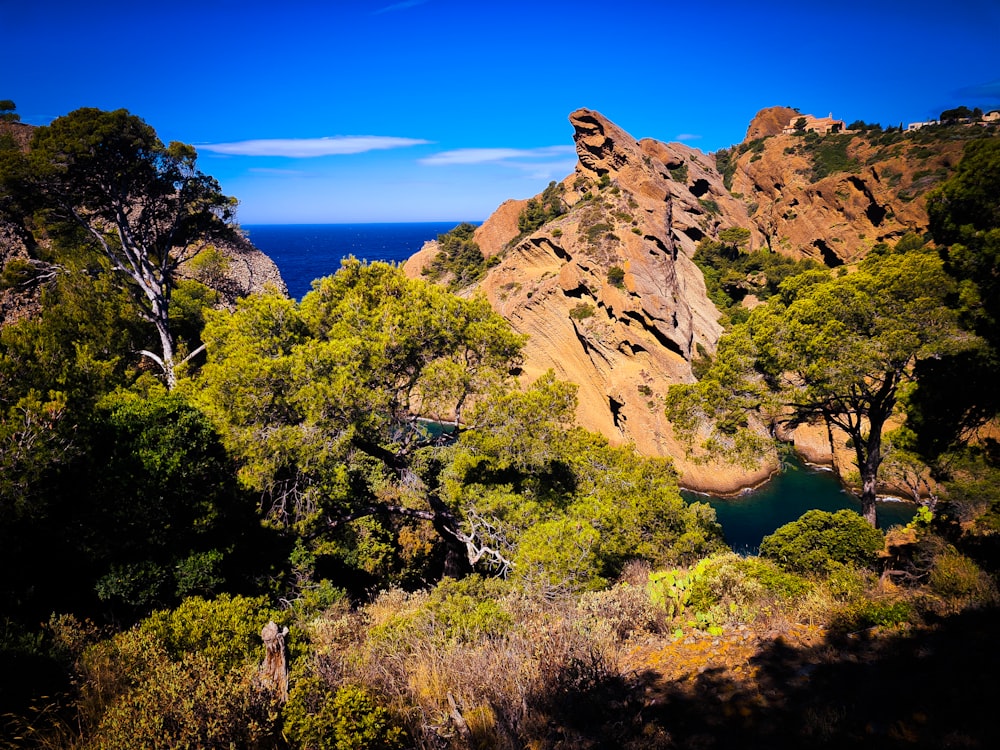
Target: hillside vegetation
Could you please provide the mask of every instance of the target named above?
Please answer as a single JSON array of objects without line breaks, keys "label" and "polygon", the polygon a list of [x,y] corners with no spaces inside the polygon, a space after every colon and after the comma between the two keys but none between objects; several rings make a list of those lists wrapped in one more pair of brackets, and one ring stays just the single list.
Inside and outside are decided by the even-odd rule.
[{"label": "hillside vegetation", "polygon": [[[947,178],[926,197],[929,231],[879,243],[848,270],[766,254],[739,199],[700,188],[709,157],[626,140],[597,115],[577,113],[581,173],[529,206],[502,249],[481,246],[470,226],[441,237],[440,283],[482,284],[492,297],[450,290],[387,264],[348,260],[297,303],[275,288],[221,306],[211,285],[174,272],[178,258],[196,246],[204,268],[218,267],[213,240],[236,229],[213,180],[197,172],[193,148],[165,145],[134,115],[83,110],[34,133],[30,145],[0,139],[0,220],[23,251],[0,269],[1,283],[37,294],[37,311],[0,327],[0,562],[0,748],[468,748],[993,747],[1000,736],[994,717],[1000,558],[1000,453],[988,430],[996,415],[997,261],[1000,244],[1000,140],[972,138]],[[756,556],[728,551],[710,505],[682,500],[674,463],[579,426],[579,405],[595,389],[537,369],[530,340],[510,324],[498,296],[521,262],[538,271],[525,295],[540,319],[552,299],[572,340],[592,361],[664,363],[685,375],[671,380],[651,367],[632,386],[649,414],[676,423],[678,451],[759,465],[776,451],[769,433],[812,419],[855,451],[866,513],[811,511],[764,539]],[[186,243],[145,258],[162,276],[159,318],[151,313],[139,279],[117,272],[115,210],[88,224],[105,206],[106,164],[71,158],[94,141],[116,143],[119,170],[172,206],[194,176],[196,200],[184,204]],[[921,509],[906,528],[878,529],[873,492],[889,479],[912,489]],[[717,300],[726,317],[706,334],[701,299],[667,301],[674,294]],[[610,399],[619,427],[633,415],[613,393]],[[628,175],[650,177],[643,193],[633,191]],[[150,147],[130,151],[123,129]]]}]

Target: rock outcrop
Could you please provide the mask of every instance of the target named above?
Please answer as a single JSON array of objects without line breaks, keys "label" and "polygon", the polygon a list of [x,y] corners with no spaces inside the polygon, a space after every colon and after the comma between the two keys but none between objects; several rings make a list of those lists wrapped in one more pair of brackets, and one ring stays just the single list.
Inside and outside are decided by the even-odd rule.
[{"label": "rock outcrop", "polygon": [[894,242],[907,233],[926,230],[926,193],[947,176],[960,159],[964,143],[961,139],[936,141],[931,145],[897,132],[850,132],[818,138],[813,135],[782,135],[777,123],[787,116],[785,127],[797,113],[784,107],[762,110],[748,129],[747,140],[731,150],[731,192],[746,201],[755,244],[795,258],[809,257],[830,266],[853,263],[864,257],[878,242]]},{"label": "rock outcrop", "polygon": [[[702,275],[691,259],[698,241],[725,226],[747,224],[745,205],[728,194],[711,158],[685,146],[648,140],[638,141],[596,112],[581,109],[570,115],[579,160],[576,170],[559,185],[566,211],[525,237],[518,234],[518,219],[527,202],[509,200],[477,230],[476,239],[485,255],[500,258],[477,287],[517,331],[530,335],[525,350],[524,377],[530,381],[549,370],[579,386],[578,424],[607,436],[614,443],[631,443],[644,454],[673,456],[687,487],[721,492],[732,491],[767,478],[771,465],[750,474],[738,469],[699,466],[687,461],[665,418],[661,401],[671,383],[692,382],[691,359],[713,351],[721,332],[718,312],[707,296]],[[404,267],[414,277],[437,249],[430,243]]]},{"label": "rock outcrop", "polygon": [[[784,106],[760,111],[749,126],[745,142],[711,156],[684,145],[647,139],[638,141],[598,113],[581,108],[570,116],[578,157],[577,169],[558,185],[566,212],[552,215],[535,231],[521,235],[518,221],[528,201],[506,201],[475,233],[481,251],[495,263],[476,286],[517,331],[528,334],[524,372],[529,380],[552,368],[560,378],[579,384],[578,423],[619,443],[630,443],[646,454],[673,456],[684,486],[719,493],[730,493],[765,480],[777,464],[766,461],[757,471],[693,464],[684,455],[664,417],[662,399],[671,384],[693,381],[692,360],[713,352],[721,331],[717,311],[707,296],[702,276],[692,259],[699,242],[733,226],[751,230],[747,250],[766,249],[796,258],[811,257],[831,267],[858,261],[877,244],[926,230],[926,193],[958,163],[967,133],[936,140],[878,128],[828,135],[782,133],[800,114]],[[813,462],[850,461],[841,445],[834,460],[825,431],[806,427],[789,436]],[[405,265],[414,277],[438,250],[432,241]]]}]

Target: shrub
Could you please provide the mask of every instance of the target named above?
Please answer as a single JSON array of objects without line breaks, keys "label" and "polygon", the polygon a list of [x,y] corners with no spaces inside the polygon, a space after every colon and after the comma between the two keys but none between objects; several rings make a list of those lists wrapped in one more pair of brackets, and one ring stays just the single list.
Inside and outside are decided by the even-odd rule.
[{"label": "shrub", "polygon": [[836,563],[867,566],[875,562],[876,554],[884,547],[884,534],[867,523],[859,514],[845,509],[833,513],[817,510],[810,510],[797,520],[783,526],[762,540],[760,551],[761,557],[773,560],[786,570],[805,573],[831,571]]},{"label": "shrub", "polygon": [[739,608],[754,608],[767,599],[786,600],[798,597],[810,590],[810,584],[800,576],[783,571],[772,561],[754,557],[744,558],[732,553],[705,560],[701,568],[701,574],[692,584],[689,600],[690,606],[699,611],[707,612],[717,605]]},{"label": "shrub", "polygon": [[663,607],[654,605],[645,587],[621,583],[609,589],[585,593],[579,600],[578,609],[592,621],[595,628],[607,628],[617,639],[623,639],[636,632],[659,633],[665,629],[666,613]]},{"label": "shrub", "polygon": [[950,548],[937,558],[930,572],[928,583],[933,592],[945,598],[964,600],[972,598],[983,600],[992,599],[993,587],[989,578],[973,560]]},{"label": "shrub", "polygon": [[624,282],[625,272],[623,268],[619,266],[613,266],[607,270],[607,279],[610,284],[619,288],[624,288]]},{"label": "shrub", "polygon": [[231,669],[263,658],[263,648],[260,636],[261,629],[271,620],[282,623],[282,614],[269,606],[265,597],[251,598],[224,594],[210,601],[197,596],[186,599],[175,609],[155,612],[140,624],[141,630],[154,636],[162,643],[172,658],[179,658],[188,653],[199,652],[219,669]]},{"label": "shrub", "polygon": [[913,608],[908,602],[900,600],[895,601],[862,599],[847,607],[836,619],[833,624],[835,628],[847,630],[859,630],[874,627],[895,627],[911,622],[914,616]]},{"label": "shrub", "polygon": [[478,280],[485,274],[488,264],[474,238],[476,226],[469,223],[462,223],[447,233],[439,235],[437,239],[440,248],[438,253],[421,273],[431,281],[437,282],[447,275],[451,276],[447,287],[452,290],[461,289]]},{"label": "shrub", "polygon": [[293,747],[311,750],[389,750],[405,747],[405,735],[387,710],[379,705],[369,691],[355,685],[344,685],[332,692],[317,676],[298,679],[289,694],[289,699],[283,710],[284,730]]},{"label": "shrub", "polygon": [[595,308],[588,303],[582,302],[570,309],[570,317],[575,320],[583,320],[593,316],[595,312]]},{"label": "shrub", "polygon": [[689,175],[688,167],[687,163],[680,163],[682,164],[675,168],[668,168],[672,180],[682,183],[686,183]]},{"label": "shrub", "polygon": [[91,728],[82,747],[106,750],[128,749],[142,747],[255,747],[272,734],[270,700],[256,687],[254,665],[220,671],[217,664],[199,653],[189,653],[177,660],[171,659],[159,639],[137,628],[95,645],[86,651],[80,663],[82,691],[78,704],[81,726]]},{"label": "shrub", "polygon": [[521,236],[531,233],[553,219],[566,213],[566,206],[562,199],[564,186],[552,180],[542,193],[539,199],[532,199],[528,200],[518,219],[518,228]]}]

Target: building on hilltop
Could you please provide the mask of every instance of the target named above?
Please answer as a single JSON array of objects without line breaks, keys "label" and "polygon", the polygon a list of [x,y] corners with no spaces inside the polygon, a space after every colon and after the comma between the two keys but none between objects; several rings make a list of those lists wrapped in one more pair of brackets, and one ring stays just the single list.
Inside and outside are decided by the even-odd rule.
[{"label": "building on hilltop", "polygon": [[812,115],[801,115],[791,118],[788,125],[782,131],[783,134],[793,134],[805,132],[814,132],[821,135],[842,132],[847,129],[843,121],[834,119],[832,113],[827,117],[823,118],[819,118]]},{"label": "building on hilltop", "polygon": [[[973,118],[963,118],[956,120],[951,120],[947,121],[948,124],[975,125],[989,125],[995,123],[1000,122],[1000,111],[993,110],[984,114],[977,119]],[[932,121],[908,123],[907,131],[915,131],[927,126],[941,125],[941,120],[932,120]]]}]

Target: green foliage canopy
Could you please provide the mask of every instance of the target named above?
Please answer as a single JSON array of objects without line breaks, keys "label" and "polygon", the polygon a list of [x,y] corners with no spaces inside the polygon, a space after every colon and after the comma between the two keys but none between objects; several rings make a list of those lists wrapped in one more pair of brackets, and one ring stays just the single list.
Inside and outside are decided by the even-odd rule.
[{"label": "green foliage canopy", "polygon": [[435,282],[448,275],[448,289],[455,290],[465,288],[481,278],[487,267],[487,262],[474,238],[475,225],[468,223],[461,223],[449,232],[438,236],[439,252],[422,271],[422,275]]},{"label": "green foliage canopy", "polygon": [[831,572],[837,563],[868,566],[874,563],[877,553],[883,549],[884,537],[882,532],[874,528],[855,512],[845,509],[833,513],[819,510],[808,511],[797,520],[784,525],[763,539],[760,549],[760,557],[773,560],[787,570],[802,573]]},{"label": "green foliage canopy", "polygon": [[513,563],[516,577],[570,590],[600,588],[620,572],[625,561],[641,558],[659,565],[688,562],[723,546],[712,508],[702,504],[688,505],[681,499],[672,465],[666,460],[639,456],[632,449],[610,446],[604,438],[571,426],[576,407],[575,386],[557,381],[550,372],[522,392],[512,391],[481,402],[471,420],[474,428],[464,433],[442,478],[449,503],[461,508],[468,533],[481,546],[502,550]]},{"label": "green foliage canopy", "polygon": [[[754,447],[749,412],[758,412],[766,423],[780,420],[792,425],[816,421],[841,430],[853,442],[862,483],[862,502],[865,518],[874,525],[877,474],[884,455],[881,432],[896,408],[900,386],[912,377],[915,362],[966,349],[975,342],[960,329],[956,313],[947,305],[956,287],[937,255],[923,248],[895,253],[873,254],[853,273],[836,277],[824,271],[812,271],[787,279],[769,302],[753,310],[746,323],[737,327],[721,341],[713,364],[699,384],[674,386],[668,396],[668,414],[681,435],[693,442],[703,418],[712,424],[701,446],[718,454],[720,446],[745,457],[747,452],[737,450],[741,438]],[[786,416],[778,414],[781,405],[790,411]]]},{"label": "green foliage canopy", "polygon": [[434,425],[452,421],[461,430],[468,400],[509,379],[523,342],[482,298],[461,299],[430,283],[407,279],[399,269],[384,263],[365,264],[349,258],[336,275],[317,281],[300,304],[273,294],[243,300],[234,313],[211,313],[204,334],[209,356],[198,383],[198,396],[220,428],[227,445],[240,462],[243,484],[263,495],[266,517],[280,526],[291,526],[307,536],[367,515],[395,514],[452,525],[451,513],[422,489],[414,462],[420,450],[441,443],[440,431]]}]

